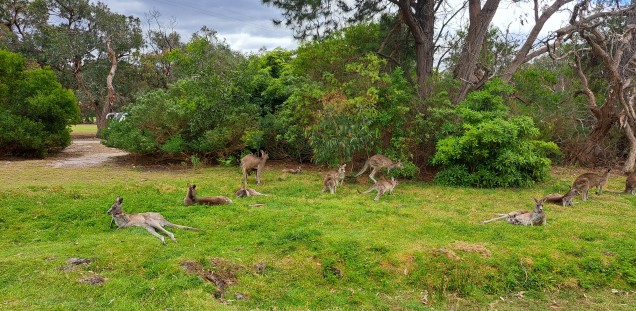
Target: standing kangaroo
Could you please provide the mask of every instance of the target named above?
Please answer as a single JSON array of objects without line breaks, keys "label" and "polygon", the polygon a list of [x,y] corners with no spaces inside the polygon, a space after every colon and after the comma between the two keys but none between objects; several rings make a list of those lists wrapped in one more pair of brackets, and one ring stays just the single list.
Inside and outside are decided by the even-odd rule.
[{"label": "standing kangaroo", "polygon": [[357,191],[362,194],[365,194],[371,192],[376,189],[377,193],[377,194],[373,201],[378,201],[381,196],[388,191],[391,195],[393,190],[397,185],[399,183],[392,177],[390,182],[383,178],[382,178],[377,182],[370,188],[367,190],[363,192],[361,192]]},{"label": "standing kangaroo", "polygon": [[394,162],[386,156],[380,154],[376,154],[368,159],[365,163],[361,171],[354,176],[357,177],[364,173],[369,167],[373,168],[369,176],[374,183],[378,182],[374,178],[375,174],[383,168],[387,168],[387,175],[392,168],[403,168],[403,165],[401,161]]},{"label": "standing kangaroo", "polygon": [[303,171],[301,166],[299,166],[295,169],[285,168],[281,171],[285,173],[297,174],[301,174],[302,172]]},{"label": "standing kangaroo", "polygon": [[232,200],[224,196],[219,196],[197,197],[196,194],[197,190],[196,189],[196,185],[192,184],[188,184],[188,187],[186,195],[184,199],[184,204],[188,206],[195,204],[208,205],[214,205],[229,204],[233,203]]},{"label": "standing kangaroo", "polygon": [[174,224],[166,220],[161,214],[153,212],[140,213],[136,214],[125,214],[122,206],[123,198],[118,196],[113,204],[107,212],[112,216],[113,221],[117,224],[118,228],[123,228],[135,226],[142,227],[144,228],[153,235],[160,239],[163,244],[166,244],[164,237],[156,232],[158,230],[169,236],[175,243],[177,241],[173,234],[162,227],[165,226],[196,231],[202,231],[199,229],[181,225]]},{"label": "standing kangaroo", "polygon": [[636,171],[628,175],[626,179],[626,187],[624,193],[631,193],[632,195],[636,195]]},{"label": "standing kangaroo", "polygon": [[608,182],[609,177],[611,169],[607,169],[604,175],[601,176],[597,174],[593,173],[587,173],[583,174],[576,178],[574,182],[572,187],[576,188],[582,196],[583,200],[587,200],[589,197],[589,189],[596,186],[596,193],[597,195],[601,194],[603,186]]},{"label": "standing kangaroo", "polygon": [[516,225],[532,226],[545,225],[546,223],[546,216],[543,210],[543,204],[545,201],[545,199],[540,200],[533,198],[535,202],[535,206],[534,211],[530,212],[526,210],[519,210],[511,212],[507,214],[496,214],[500,216],[498,217],[480,222],[483,224],[503,219],[506,219],[508,223]]},{"label": "standing kangaroo", "polygon": [[570,187],[569,191],[564,195],[556,194],[551,194],[547,195],[544,199],[545,202],[557,204],[562,204],[563,207],[569,206],[573,206],[574,205],[573,200],[574,197],[579,194],[578,190],[574,187]]},{"label": "standing kangaroo", "polygon": [[249,154],[245,156],[241,159],[241,166],[243,177],[243,181],[247,186],[247,178],[250,173],[254,170],[256,170],[256,177],[257,185],[261,185],[260,177],[263,170],[266,162],[269,156],[267,152],[260,150],[261,154],[261,158],[253,154]]},{"label": "standing kangaroo", "polygon": [[335,194],[336,188],[342,184],[344,180],[346,171],[345,172],[346,164],[340,165],[337,171],[331,171],[326,174],[323,180],[323,187],[322,192],[328,191],[332,194]]}]

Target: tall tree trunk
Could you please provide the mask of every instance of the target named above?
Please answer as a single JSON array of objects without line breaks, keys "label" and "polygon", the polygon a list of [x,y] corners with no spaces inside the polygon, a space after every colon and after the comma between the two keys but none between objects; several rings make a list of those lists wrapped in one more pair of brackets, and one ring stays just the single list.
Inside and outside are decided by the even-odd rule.
[{"label": "tall tree trunk", "polygon": [[410,0],[402,0],[397,2],[399,8],[401,19],[405,23],[414,39],[416,51],[416,68],[417,74],[418,94],[420,98],[425,98],[429,96],[431,92],[432,86],[429,80],[432,76],[435,46],[434,45],[435,4],[435,0],[428,0],[418,1],[415,8],[415,13],[412,9],[412,4]]},{"label": "tall tree trunk", "polygon": [[115,102],[116,96],[115,90],[113,84],[113,80],[117,69],[118,61],[115,53],[112,48],[110,39],[107,39],[106,43],[108,51],[108,56],[111,63],[111,67],[107,76],[106,82],[107,90],[107,95],[105,99],[104,103],[101,108],[97,106],[95,107],[97,128],[97,137],[101,137],[102,132],[105,127],[107,122],[106,115],[111,112],[111,108]]},{"label": "tall tree trunk", "polygon": [[473,85],[473,80],[474,73],[477,67],[478,59],[481,53],[485,38],[493,18],[497,10],[500,0],[487,0],[482,9],[480,0],[469,0],[469,27],[465,43],[456,66],[453,72],[453,77],[460,81],[460,86],[453,96],[453,103],[462,102]]}]

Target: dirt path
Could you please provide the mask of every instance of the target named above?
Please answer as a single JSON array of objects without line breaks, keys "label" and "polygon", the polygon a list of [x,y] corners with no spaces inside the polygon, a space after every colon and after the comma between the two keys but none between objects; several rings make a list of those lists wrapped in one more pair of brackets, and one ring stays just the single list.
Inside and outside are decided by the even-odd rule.
[{"label": "dirt path", "polygon": [[52,162],[48,165],[55,168],[76,167],[82,167],[99,166],[115,157],[128,155],[127,152],[117,149],[107,147],[101,144],[99,139],[95,138],[75,138],[71,145],[55,156],[48,160]]}]

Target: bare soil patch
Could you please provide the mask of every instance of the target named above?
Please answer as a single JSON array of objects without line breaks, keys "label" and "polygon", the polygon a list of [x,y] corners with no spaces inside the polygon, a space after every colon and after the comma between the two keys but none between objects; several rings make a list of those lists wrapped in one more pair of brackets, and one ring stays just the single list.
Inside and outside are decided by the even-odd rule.
[{"label": "bare soil patch", "polygon": [[82,167],[99,166],[117,157],[120,157],[128,155],[128,153],[118,149],[107,147],[101,144],[100,140],[96,138],[77,138],[73,140],[72,144],[51,159],[52,161],[50,166],[55,168],[76,167]]}]

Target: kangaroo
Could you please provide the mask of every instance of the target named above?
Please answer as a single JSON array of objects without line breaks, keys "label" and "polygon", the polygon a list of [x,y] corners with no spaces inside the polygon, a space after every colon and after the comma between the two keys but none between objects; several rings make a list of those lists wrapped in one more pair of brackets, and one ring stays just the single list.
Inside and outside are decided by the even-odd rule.
[{"label": "kangaroo", "polygon": [[636,171],[628,175],[626,179],[626,187],[624,193],[631,193],[632,195],[636,195]]},{"label": "kangaroo", "polygon": [[545,202],[557,204],[562,204],[563,207],[570,206],[574,206],[573,199],[575,196],[579,194],[578,190],[574,187],[570,187],[569,191],[564,195],[555,194],[551,194],[547,195],[544,199]]},{"label": "kangaroo", "polygon": [[112,216],[113,221],[117,224],[118,228],[123,228],[135,226],[142,227],[144,228],[153,235],[160,239],[163,244],[166,244],[164,237],[156,232],[158,230],[169,236],[175,243],[177,241],[173,234],[162,227],[165,226],[196,231],[202,231],[201,229],[180,225],[174,224],[166,220],[161,214],[153,212],[140,213],[136,214],[125,214],[122,207],[123,199],[119,195],[113,204],[107,212]]},{"label": "kangaroo", "polygon": [[369,167],[373,168],[369,176],[374,183],[378,182],[374,178],[375,174],[383,168],[387,168],[387,175],[392,168],[403,168],[403,165],[401,161],[394,162],[386,156],[380,154],[376,154],[368,159],[365,163],[361,171],[354,176],[357,177],[364,173]]},{"label": "kangaroo", "polygon": [[511,212],[507,214],[496,214],[500,216],[495,218],[487,220],[480,222],[483,224],[503,219],[506,219],[508,223],[516,225],[532,226],[545,225],[546,223],[546,216],[543,210],[543,203],[545,202],[545,198],[540,200],[533,198],[535,202],[535,206],[534,211],[530,212],[526,210],[519,210]]},{"label": "kangaroo", "polygon": [[256,170],[256,177],[257,185],[261,185],[260,177],[263,170],[266,162],[269,156],[267,152],[260,150],[261,154],[261,158],[253,154],[249,154],[245,156],[241,159],[241,166],[243,177],[244,182],[247,186],[247,178],[250,173],[254,170]]},{"label": "kangaroo", "polygon": [[285,168],[281,171],[285,173],[297,174],[301,174],[302,172],[303,171],[301,166],[299,166],[295,169]]},{"label": "kangaroo", "polygon": [[269,194],[265,194],[257,192],[256,190],[251,188],[245,187],[245,184],[241,183],[241,188],[235,193],[237,197],[244,198],[244,197],[255,196],[269,196]]},{"label": "kangaroo", "polygon": [[373,201],[378,201],[381,196],[388,191],[391,195],[393,190],[397,185],[399,183],[392,177],[390,182],[383,178],[382,178],[377,182],[370,188],[367,190],[363,192],[358,191],[359,193],[364,194],[371,192],[376,189],[377,193],[377,194]]},{"label": "kangaroo", "polygon": [[608,182],[609,177],[611,169],[607,169],[607,170],[603,176],[598,175],[594,173],[586,173],[581,175],[575,179],[573,185],[582,196],[584,201],[589,198],[589,189],[596,186],[596,193],[597,195],[601,194],[603,186]]},{"label": "kangaroo", "polygon": [[198,197],[196,195],[197,190],[195,184],[188,184],[188,189],[184,201],[185,205],[189,206],[194,204],[209,205],[214,205],[229,204],[233,203],[232,200],[224,196]]},{"label": "kangaroo", "polygon": [[324,192],[328,191],[332,194],[335,194],[338,184],[338,183],[337,179],[332,176],[328,175],[324,177],[323,183],[323,187],[322,192]]}]

